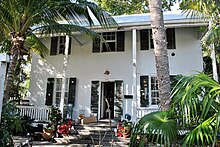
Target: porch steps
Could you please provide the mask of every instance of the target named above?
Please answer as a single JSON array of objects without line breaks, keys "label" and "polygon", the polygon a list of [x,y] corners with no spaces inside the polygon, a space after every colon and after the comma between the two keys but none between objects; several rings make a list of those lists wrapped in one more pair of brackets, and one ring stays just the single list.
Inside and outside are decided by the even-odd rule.
[{"label": "porch steps", "polygon": [[75,128],[77,131],[80,137],[80,139],[78,140],[74,140],[75,143],[79,143],[81,142],[86,143],[92,146],[93,145],[102,145],[106,147],[107,146],[111,146],[111,145],[119,147],[127,147],[129,142],[129,139],[127,138],[119,138],[115,136],[115,134],[114,130],[116,129],[117,125],[116,121],[111,123],[112,128],[110,128],[110,125],[108,120],[104,120],[106,121],[100,121],[95,123],[91,123],[82,125],[75,126]]}]

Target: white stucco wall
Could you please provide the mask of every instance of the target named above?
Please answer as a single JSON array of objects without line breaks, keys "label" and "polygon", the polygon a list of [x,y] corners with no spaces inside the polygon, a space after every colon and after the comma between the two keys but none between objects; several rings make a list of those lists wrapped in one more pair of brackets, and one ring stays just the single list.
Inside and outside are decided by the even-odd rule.
[{"label": "white stucco wall", "polygon": [[[89,115],[90,111],[91,91],[91,81],[97,80],[100,81],[108,81],[123,80],[124,84],[124,94],[132,94],[132,46],[131,31],[127,31],[125,34],[125,52],[92,53],[92,40],[87,37],[79,36],[76,38],[83,43],[82,47],[76,40],[72,39],[72,49],[71,54],[69,57],[66,73],[66,77],[76,77],[77,79],[75,107],[74,108],[76,111],[82,109],[86,110],[86,115]],[[176,49],[170,50],[168,51],[170,64],[170,72],[172,75],[181,74],[189,74],[195,71],[202,71],[202,52],[200,47],[197,29],[193,28],[176,28]],[[34,53],[32,61],[32,65],[30,89],[30,99],[32,104],[39,106],[44,106],[45,102],[46,94],[47,78],[53,77],[57,78],[62,76],[64,55],[60,55],[52,56],[48,55],[45,60],[41,59]],[[153,51],[154,50],[140,51],[140,41],[139,30],[137,33],[137,85],[138,97],[139,95],[139,79],[141,75],[156,75],[155,68],[155,63]],[[124,114],[127,113],[131,114],[131,100],[123,100],[124,110]],[[46,38],[42,40],[50,49],[50,38]],[[111,72],[107,77],[104,73],[107,68]],[[175,56],[171,56],[171,53],[175,53]]]}]

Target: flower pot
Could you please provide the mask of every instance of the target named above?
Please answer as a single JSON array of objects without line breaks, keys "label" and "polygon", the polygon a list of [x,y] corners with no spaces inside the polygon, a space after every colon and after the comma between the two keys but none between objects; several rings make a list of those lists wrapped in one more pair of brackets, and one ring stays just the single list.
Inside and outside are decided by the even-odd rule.
[{"label": "flower pot", "polygon": [[44,139],[48,141],[50,141],[54,134],[54,130],[48,129],[44,129],[43,132],[42,136],[43,138]]}]

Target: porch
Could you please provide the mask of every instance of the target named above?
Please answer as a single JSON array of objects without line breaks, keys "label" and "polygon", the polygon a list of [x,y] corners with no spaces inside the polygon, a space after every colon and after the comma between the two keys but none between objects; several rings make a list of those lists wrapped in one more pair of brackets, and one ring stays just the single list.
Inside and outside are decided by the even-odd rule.
[{"label": "porch", "polygon": [[46,106],[44,107],[28,106],[30,105],[25,106],[27,105],[17,105],[17,109],[18,107],[20,111],[19,114],[20,112],[20,116],[25,116],[25,115],[36,121],[47,122],[49,122],[49,118],[50,108]]},{"label": "porch", "polygon": [[[17,105],[17,108],[21,109],[20,110],[20,114],[21,116],[25,116],[25,115],[30,117],[31,119],[35,119],[35,121],[42,121],[49,122],[49,118],[50,108],[46,106],[44,107],[29,106],[23,105]],[[137,107],[137,112],[136,116],[137,120],[138,120],[145,115],[152,112],[157,111],[157,109],[138,108]]]}]

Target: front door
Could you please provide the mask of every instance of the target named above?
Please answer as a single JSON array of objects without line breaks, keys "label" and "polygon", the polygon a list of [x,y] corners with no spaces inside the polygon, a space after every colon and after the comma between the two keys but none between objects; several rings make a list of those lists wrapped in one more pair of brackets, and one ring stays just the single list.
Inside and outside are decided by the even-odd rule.
[{"label": "front door", "polygon": [[115,90],[114,92],[115,82],[102,82],[102,95],[100,105],[101,106],[100,109],[101,114],[100,118],[103,119],[108,119],[110,114],[112,120],[113,118],[114,120],[114,103],[115,95],[114,97]]}]

